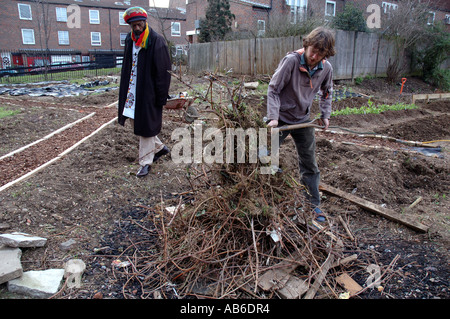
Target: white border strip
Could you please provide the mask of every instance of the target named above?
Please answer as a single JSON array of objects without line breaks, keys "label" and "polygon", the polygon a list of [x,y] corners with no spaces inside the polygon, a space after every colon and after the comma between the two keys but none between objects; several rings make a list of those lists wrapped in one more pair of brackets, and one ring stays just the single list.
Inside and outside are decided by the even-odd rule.
[{"label": "white border strip", "polygon": [[56,157],[44,164],[32,171],[31,171],[15,180],[8,183],[0,187],[0,192],[19,182],[24,180],[51,164],[60,159],[78,146],[85,141],[96,134],[105,127],[110,124],[117,120],[117,116],[110,121],[104,124],[96,130],[89,135],[83,138],[83,139],[76,143],[72,146],[61,153]]},{"label": "white border strip", "polygon": [[97,113],[95,112],[94,112],[72,123],[70,123],[63,127],[38,140],[27,145],[23,147],[13,151],[5,155],[0,157],[0,160],[10,157],[32,146],[50,138],[59,133],[79,123],[80,122],[85,120],[95,115]]}]

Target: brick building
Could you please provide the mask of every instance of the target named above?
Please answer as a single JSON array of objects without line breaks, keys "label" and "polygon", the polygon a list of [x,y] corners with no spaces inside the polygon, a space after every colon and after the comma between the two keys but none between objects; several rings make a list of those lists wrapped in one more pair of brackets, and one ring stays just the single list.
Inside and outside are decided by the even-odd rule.
[{"label": "brick building", "polygon": [[[443,23],[446,27],[447,31],[450,31],[450,1],[446,0],[424,0],[421,2],[429,7],[429,14],[427,23],[430,25],[437,23]],[[365,12],[367,18],[370,13],[366,12],[368,6],[372,4],[377,4],[380,8],[382,14],[389,17],[392,12],[399,9],[403,5],[402,1],[396,0],[389,0],[385,1],[381,0],[350,0],[353,4],[361,9]]]},{"label": "brick building", "polygon": [[131,27],[123,21],[122,15],[127,8],[133,6],[142,6],[147,10],[150,16],[148,20],[150,26],[160,33],[164,32],[166,39],[177,45],[186,43],[185,37],[181,33],[185,19],[185,9],[156,10],[149,7],[149,0],[43,0],[38,2],[34,0],[1,0],[0,5],[0,51],[1,59],[0,68],[23,66],[41,66],[49,63],[53,64],[91,61],[100,57],[107,57],[112,61],[123,54],[124,40]]},{"label": "brick building", "polygon": [[[129,26],[122,19],[123,12],[130,6],[142,6],[147,10],[150,16],[148,20],[150,26],[174,45],[174,53],[183,52],[188,43],[198,43],[199,21],[205,16],[208,0],[170,0],[165,8],[156,7],[158,0],[34,0],[0,0],[0,68],[19,66],[39,66],[48,63],[76,62],[91,61],[100,56],[116,57],[123,54],[123,41],[130,30]],[[230,0],[230,11],[235,15],[231,30],[238,35],[263,36],[268,28],[278,20],[295,23],[314,16],[327,20],[343,9],[345,3],[351,2],[358,6],[365,12],[369,4],[378,4],[382,9],[382,14],[387,14],[401,5],[401,1],[397,0],[384,1],[380,0]],[[450,2],[446,0],[428,0],[430,4],[430,24],[442,20],[450,31]]]},{"label": "brick building", "polygon": [[[230,10],[235,16],[232,26],[232,31],[237,33],[246,34],[250,34],[254,36],[264,36],[267,27],[273,23],[281,20],[288,21],[295,23],[312,16],[320,16],[326,18],[326,16],[334,16],[337,11],[342,9],[346,0],[337,0],[333,1],[323,0],[229,0],[230,6]],[[208,5],[208,0],[187,0],[186,9],[186,25],[187,29],[186,34],[190,43],[196,43],[200,27],[200,19],[204,18],[206,9]]]},{"label": "brick building", "polygon": [[[370,14],[367,10],[367,6],[371,4],[378,4],[381,9],[381,14],[389,15],[390,11],[395,10],[401,5],[401,1],[397,0],[390,0],[386,1],[380,0],[229,0],[230,4],[230,10],[235,16],[232,26],[232,31],[239,33],[249,33],[253,35],[264,35],[266,29],[272,25],[278,20],[285,20],[295,23],[312,17],[321,18],[325,21],[327,21],[338,12],[342,11],[346,3],[352,3],[364,11],[366,19]],[[208,0],[186,0],[186,34],[190,43],[196,43],[200,28],[199,20],[205,17],[205,12],[208,5]],[[429,24],[441,21],[447,25],[447,29],[450,30],[450,2],[447,0],[424,0],[429,2],[430,6],[430,13]]]}]

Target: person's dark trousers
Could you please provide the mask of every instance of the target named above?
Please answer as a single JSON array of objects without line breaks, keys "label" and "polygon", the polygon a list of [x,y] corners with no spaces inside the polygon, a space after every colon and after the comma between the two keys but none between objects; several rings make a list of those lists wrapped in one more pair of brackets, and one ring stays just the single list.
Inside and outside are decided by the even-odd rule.
[{"label": "person's dark trousers", "polygon": [[[279,142],[280,146],[290,133],[296,145],[299,161],[299,167],[302,184],[307,188],[308,192],[306,193],[306,197],[313,207],[318,207],[320,203],[319,185],[320,181],[320,172],[316,160],[315,127],[308,127],[299,129],[284,131],[280,132]],[[280,121],[278,126],[280,127],[287,124],[281,121]]]}]

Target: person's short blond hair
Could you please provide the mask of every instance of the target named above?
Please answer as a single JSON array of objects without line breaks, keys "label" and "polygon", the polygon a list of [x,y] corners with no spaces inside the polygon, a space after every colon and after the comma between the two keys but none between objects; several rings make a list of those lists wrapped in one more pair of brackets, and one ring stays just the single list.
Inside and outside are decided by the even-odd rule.
[{"label": "person's short blond hair", "polygon": [[307,47],[311,46],[317,49],[327,58],[336,55],[335,46],[335,38],[334,33],[330,30],[326,28],[322,27],[317,27],[303,39],[303,46],[306,50]]}]

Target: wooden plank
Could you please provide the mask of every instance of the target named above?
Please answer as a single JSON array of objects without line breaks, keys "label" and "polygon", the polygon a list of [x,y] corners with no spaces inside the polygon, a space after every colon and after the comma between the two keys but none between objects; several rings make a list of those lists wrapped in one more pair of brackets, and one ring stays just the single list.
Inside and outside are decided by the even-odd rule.
[{"label": "wooden plank", "polygon": [[[267,271],[259,278],[258,285],[260,288],[266,291],[270,290],[274,290],[282,288],[287,282],[290,278],[290,275],[299,265],[304,263],[299,263],[292,261],[285,260],[277,264],[274,269],[271,269]],[[301,258],[299,254],[296,254],[293,256],[293,260],[300,260]]]},{"label": "wooden plank", "polygon": [[274,290],[275,290],[279,289],[285,285],[290,278],[290,272],[292,271],[285,269],[272,269],[267,271],[260,277],[258,282],[258,286],[265,291]]},{"label": "wooden plank", "polygon": [[356,196],[352,194],[347,193],[340,190],[331,186],[321,183],[319,187],[320,190],[343,198],[367,210],[382,216],[386,218],[400,223],[417,231],[422,232],[427,232],[429,227],[422,224],[405,216],[399,214],[392,210],[382,207],[371,202]]},{"label": "wooden plank", "polygon": [[437,93],[433,94],[414,94],[412,97],[412,101],[413,105],[417,100],[425,100],[429,101],[431,99],[443,99],[450,98],[450,93]]},{"label": "wooden plank", "polygon": [[306,281],[294,276],[290,276],[289,280],[286,283],[282,288],[277,291],[278,294],[281,298],[286,299],[299,299],[304,293],[308,291],[308,285]]},{"label": "wooden plank", "polygon": [[336,281],[347,290],[350,294],[351,297],[363,289],[359,284],[350,277],[347,273],[344,273],[337,277],[336,276]]},{"label": "wooden plank", "polygon": [[333,265],[335,261],[335,259],[334,255],[330,254],[322,266],[319,273],[315,279],[314,283],[313,284],[304,297],[304,299],[312,299],[314,298],[316,294],[327,274],[330,269]]}]

